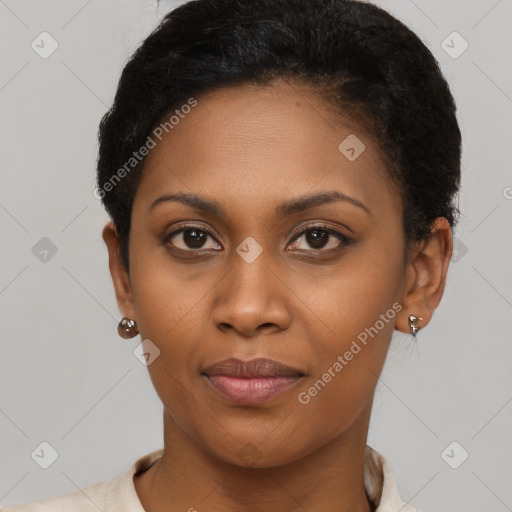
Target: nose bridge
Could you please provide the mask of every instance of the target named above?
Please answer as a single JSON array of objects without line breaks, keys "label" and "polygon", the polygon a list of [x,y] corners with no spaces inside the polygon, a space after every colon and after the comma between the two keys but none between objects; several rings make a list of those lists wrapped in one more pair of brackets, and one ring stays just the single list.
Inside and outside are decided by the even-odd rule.
[{"label": "nose bridge", "polygon": [[273,295],[272,277],[275,277],[270,259],[270,251],[266,249],[252,237],[247,237],[244,241],[237,246],[230,256],[229,264],[231,269],[230,276],[230,296],[252,302],[267,300]]},{"label": "nose bridge", "polygon": [[263,324],[275,324],[281,327],[286,326],[288,315],[284,298],[280,294],[281,287],[272,263],[270,251],[263,248],[254,238],[248,237],[231,253],[228,262],[230,270],[221,284],[220,295],[213,313],[213,318],[217,325],[229,325],[239,331],[248,335]]}]

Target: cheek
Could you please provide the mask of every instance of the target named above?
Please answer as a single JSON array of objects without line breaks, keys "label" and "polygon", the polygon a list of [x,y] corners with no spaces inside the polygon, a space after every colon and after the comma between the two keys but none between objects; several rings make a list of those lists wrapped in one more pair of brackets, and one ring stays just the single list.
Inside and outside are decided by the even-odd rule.
[{"label": "cheek", "polygon": [[311,376],[301,389],[303,393],[301,403],[308,407],[329,410],[339,418],[329,428],[337,429],[349,418],[355,417],[362,407],[370,401],[387,354],[397,315],[402,308],[398,301],[402,272],[402,260],[399,250],[387,248],[381,243],[363,250],[332,276],[328,283],[322,283],[322,300],[324,307],[317,303],[315,308],[321,321],[311,322],[311,339],[315,340],[308,358],[311,362]]},{"label": "cheek", "polygon": [[143,339],[149,339],[158,347],[159,355],[147,368],[154,388],[164,406],[166,413],[170,415],[192,435],[197,418],[201,418],[201,409],[195,396],[195,390],[200,381],[198,369],[198,340],[205,339],[205,315],[200,300],[201,294],[182,291],[186,290],[176,277],[163,277],[164,270],[160,273],[155,270],[157,277],[148,273],[143,285],[139,285],[134,294],[136,298],[135,308],[139,330]]},{"label": "cheek", "polygon": [[322,344],[320,353],[326,353],[330,347],[339,352],[353,340],[358,339],[364,343],[367,334],[370,329],[373,338],[385,340],[391,337],[397,313],[402,308],[398,302],[403,278],[403,263],[401,248],[393,248],[373,240],[367,242],[361,247],[348,254],[342,265],[333,268],[328,279],[321,282],[321,302],[315,307],[322,322],[316,323],[328,336],[318,337],[326,340]]},{"label": "cheek", "polygon": [[[160,366],[165,368],[166,372],[158,374],[163,378],[170,380],[170,373],[178,379],[182,380],[196,374],[198,370],[198,344],[207,337],[206,313],[204,307],[206,303],[201,301],[201,295],[198,284],[193,294],[191,289],[185,293],[176,289],[183,290],[183,285],[174,280],[168,285],[165,279],[159,279],[154,281],[147,279],[143,286],[139,286],[134,294],[138,327],[142,338],[151,340],[160,351],[156,367]],[[149,367],[150,374],[157,369]]]},{"label": "cheek", "polygon": [[186,346],[187,338],[193,338],[193,333],[204,326],[204,316],[205,295],[215,286],[215,276],[210,272],[204,271],[204,266],[181,263],[175,263],[163,247],[157,247],[141,237],[141,242],[133,247],[131,274],[132,278],[134,306],[141,335],[165,346],[176,345],[174,341],[181,338],[180,346]]},{"label": "cheek", "polygon": [[169,257],[162,256],[159,250],[152,254],[138,254],[134,251],[132,274],[134,308],[141,339],[148,339],[157,346],[160,352],[148,369],[157,393],[166,403],[173,394],[184,394],[180,390],[180,383],[185,383],[198,372],[197,344],[206,337],[205,295],[214,283],[208,284],[211,278],[197,279],[191,284],[171,261]]},{"label": "cheek", "polygon": [[394,318],[397,312],[391,307],[384,310],[384,316],[370,314],[366,308],[372,307],[378,313],[381,309],[368,301],[361,315],[353,307],[346,309],[340,307],[337,324],[333,330],[336,334],[317,338],[320,342],[316,346],[314,352],[310,354],[309,360],[313,362],[310,375],[298,391],[297,401],[298,407],[303,409],[303,420],[310,432],[312,438],[319,436],[325,439],[331,439],[348,429],[366,407],[370,407],[378,379],[385,361],[394,327]]}]

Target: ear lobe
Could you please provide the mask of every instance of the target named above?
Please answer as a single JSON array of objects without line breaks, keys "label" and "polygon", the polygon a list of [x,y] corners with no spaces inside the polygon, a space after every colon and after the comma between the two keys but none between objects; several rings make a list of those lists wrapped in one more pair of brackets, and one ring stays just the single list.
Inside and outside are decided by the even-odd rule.
[{"label": "ear lobe", "polygon": [[447,271],[449,266],[453,248],[452,232],[448,221],[442,217],[438,217],[431,223],[431,236],[426,240],[417,242],[409,252],[405,277],[404,294],[402,302],[403,309],[397,317],[396,328],[401,331],[407,333],[411,332],[408,316],[412,314],[422,318],[417,324],[420,329],[424,327],[430,322],[434,311],[440,303],[445,288]]},{"label": "ear lobe", "polygon": [[117,303],[122,315],[135,320],[133,304],[133,295],[129,275],[125,267],[121,257],[119,238],[117,231],[113,222],[108,222],[103,229],[102,237],[107,247],[109,255],[109,267],[115,291]]}]

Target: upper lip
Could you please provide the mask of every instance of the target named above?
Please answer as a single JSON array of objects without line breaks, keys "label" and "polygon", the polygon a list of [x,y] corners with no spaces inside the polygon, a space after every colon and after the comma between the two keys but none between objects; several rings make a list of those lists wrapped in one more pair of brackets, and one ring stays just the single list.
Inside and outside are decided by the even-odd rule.
[{"label": "upper lip", "polygon": [[284,377],[293,377],[304,376],[304,373],[297,369],[271,359],[263,358],[258,358],[247,361],[243,361],[235,358],[229,358],[213,364],[207,367],[202,373],[208,376],[220,375],[244,378],[255,378]]}]

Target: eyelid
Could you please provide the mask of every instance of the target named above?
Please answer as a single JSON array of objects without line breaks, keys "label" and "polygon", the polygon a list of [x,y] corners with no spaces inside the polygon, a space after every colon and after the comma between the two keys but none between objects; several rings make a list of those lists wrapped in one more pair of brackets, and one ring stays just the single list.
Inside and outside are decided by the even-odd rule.
[{"label": "eyelid", "polygon": [[186,223],[182,223],[184,224],[179,224],[173,227],[172,231],[164,235],[164,238],[167,239],[173,235],[177,234],[177,233],[187,229],[195,229],[206,232],[206,233],[214,238],[218,242],[218,238],[215,232],[210,228],[206,226],[200,224]]},{"label": "eyelid", "polygon": [[324,224],[321,222],[317,222],[312,224],[311,224],[304,227],[299,231],[295,234],[291,241],[293,241],[305,232],[319,228],[335,236],[341,237],[345,240],[350,241],[354,241],[347,235],[346,235],[330,225]]}]

